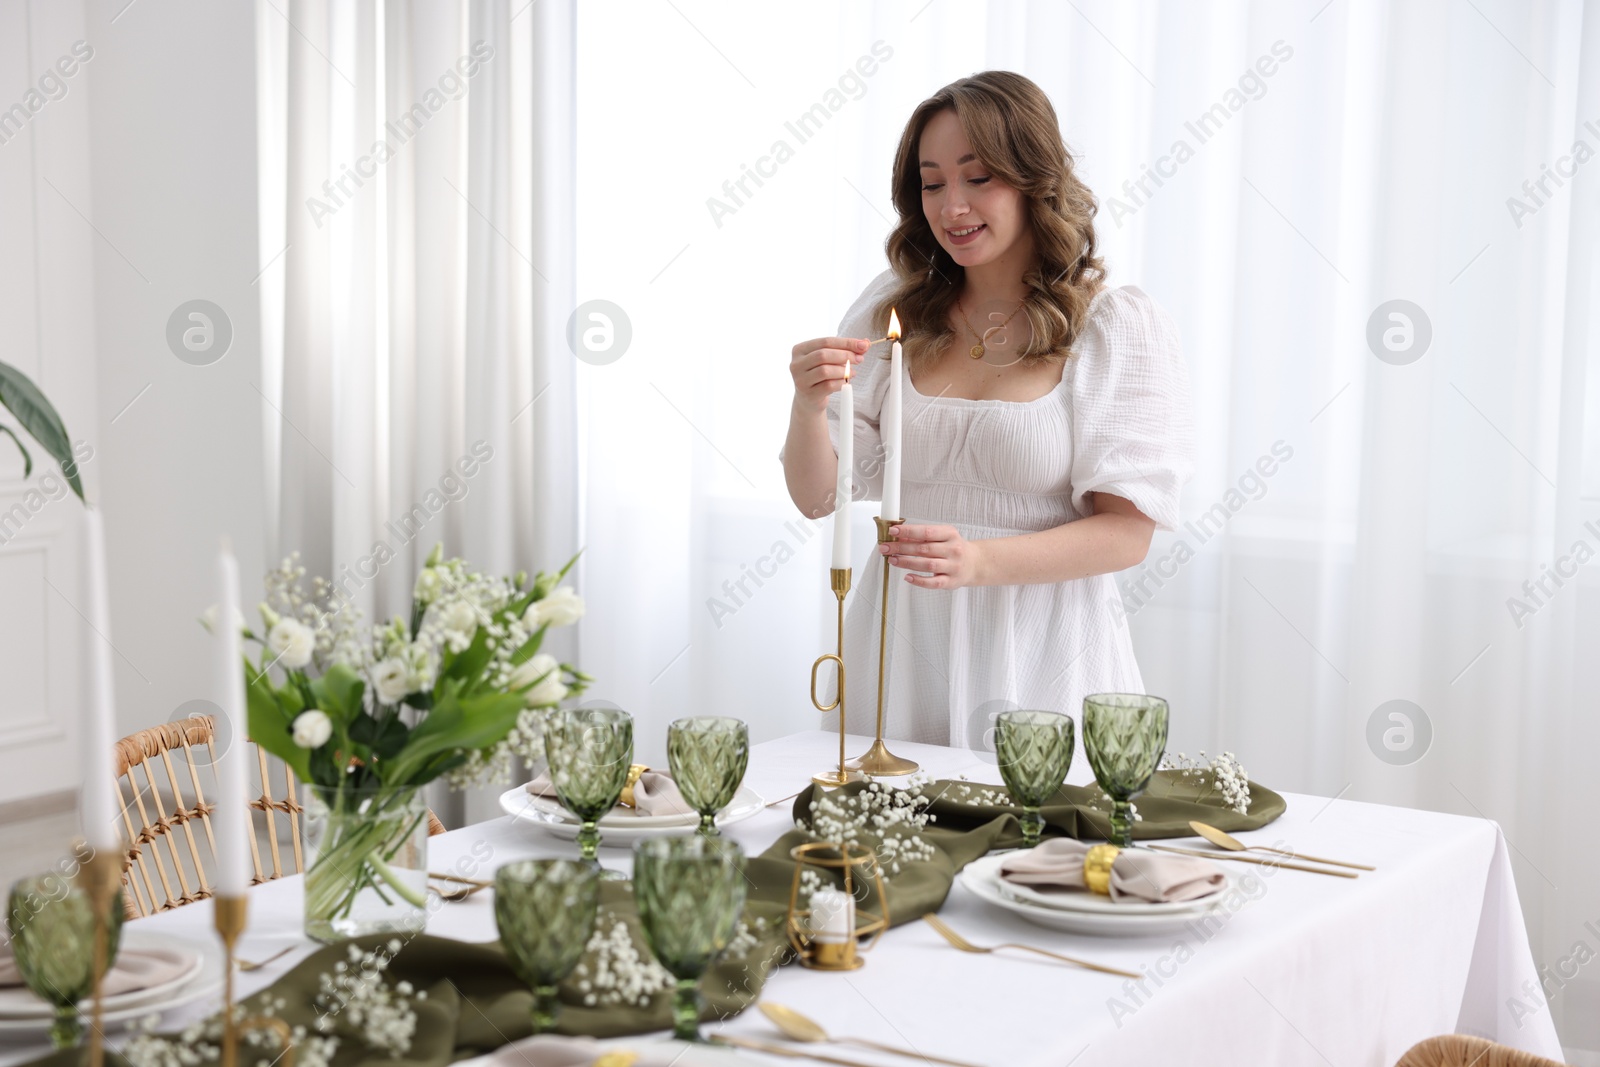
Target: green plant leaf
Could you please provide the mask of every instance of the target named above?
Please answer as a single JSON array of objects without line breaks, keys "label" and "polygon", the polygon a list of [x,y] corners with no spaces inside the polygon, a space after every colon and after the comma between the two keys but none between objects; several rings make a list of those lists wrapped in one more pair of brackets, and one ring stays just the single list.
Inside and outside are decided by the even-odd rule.
[{"label": "green plant leaf", "polygon": [[492,655],[487,643],[487,631],[480,626],[475,632],[472,642],[466,649],[448,659],[440,671],[440,677],[458,679],[464,682],[471,682],[478,679]]},{"label": "green plant leaf", "polygon": [[0,404],[9,409],[22,426],[61,466],[66,479],[81,501],[84,497],[68,434],[59,414],[43,393],[26,375],[11,365],[0,362]]},{"label": "green plant leaf", "polygon": [[548,627],[548,623],[539,628],[528,640],[513,653],[510,662],[513,667],[521,665],[533,657],[539,650]]},{"label": "green plant leaf", "polygon": [[317,707],[328,714],[336,732],[350,732],[353,738],[352,724],[363,714],[365,682],[357,673],[345,664],[334,664],[319,678],[310,682],[310,688]]},{"label": "green plant leaf", "polygon": [[453,679],[441,682],[433,709],[411,732],[406,745],[389,764],[383,779],[389,784],[423,784],[437,775],[421,776],[423,769],[431,770],[432,758],[442,753],[467,752],[488,748],[502,740],[515,725],[524,703],[518,693],[490,692],[468,697],[461,697],[461,684]]},{"label": "green plant leaf", "polygon": [[32,458],[22,441],[10,426],[0,425],[0,433],[4,433],[12,439],[24,460],[24,478],[30,477],[32,469]]},{"label": "green plant leaf", "polygon": [[296,774],[301,781],[312,781],[309,769],[309,751],[294,744],[291,731],[294,713],[281,706],[277,695],[266,675],[255,671],[247,659],[244,665],[247,683],[247,709],[250,739],[269,752],[283,760]]}]

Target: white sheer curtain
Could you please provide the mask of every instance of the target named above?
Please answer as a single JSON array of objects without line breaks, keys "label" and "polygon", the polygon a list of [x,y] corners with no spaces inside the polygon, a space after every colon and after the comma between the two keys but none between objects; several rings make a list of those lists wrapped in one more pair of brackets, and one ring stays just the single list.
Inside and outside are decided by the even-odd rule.
[{"label": "white sheer curtain", "polygon": [[[262,248],[281,252],[261,276],[264,332],[262,413],[268,441],[269,559],[298,549],[310,574],[331,575],[372,619],[406,611],[417,566],[436,541],[483,568],[507,573],[559,566],[578,548],[573,364],[561,332],[572,301],[573,20],[571,0],[359,3],[352,0],[258,0]],[[447,819],[491,814],[483,795],[461,804],[439,795],[434,804]],[[564,633],[554,651],[576,659],[575,638]]]},{"label": "white sheer curtain", "polygon": [[[1193,527],[1157,539],[1146,565],[1121,577],[1146,686],[1174,701],[1173,749],[1232,749],[1262,782],[1337,798],[1322,818],[1359,799],[1494,817],[1506,831],[1551,1006],[1532,991],[1520,1010],[1553,1010],[1569,1048],[1600,1050],[1600,978],[1570,965],[1577,941],[1600,953],[1592,912],[1600,882],[1591,818],[1600,796],[1588,759],[1600,738],[1591,647],[1600,635],[1591,558],[1599,549],[1600,447],[1584,425],[1600,403],[1597,358],[1600,138],[1600,4],[1589,2],[1182,4],[1047,3],[815,5],[796,11],[681,0],[579,10],[578,300],[611,300],[630,316],[632,344],[615,362],[579,367],[586,520],[587,661],[602,694],[637,714],[647,755],[673,716],[702,710],[742,716],[764,737],[812,725],[805,674],[830,639],[824,550],[787,501],[777,461],[789,404],[788,350],[797,340],[831,333],[858,290],[882,267],[891,151],[911,107],[942,84],[982,68],[1017,69],[1048,91],[1102,209],[1099,229],[1115,284],[1138,283],[1171,311],[1182,330],[1195,389],[1203,463],[1184,500]],[[869,507],[857,505],[858,549],[869,545]],[[827,112],[812,130],[795,125],[816,104]]]}]

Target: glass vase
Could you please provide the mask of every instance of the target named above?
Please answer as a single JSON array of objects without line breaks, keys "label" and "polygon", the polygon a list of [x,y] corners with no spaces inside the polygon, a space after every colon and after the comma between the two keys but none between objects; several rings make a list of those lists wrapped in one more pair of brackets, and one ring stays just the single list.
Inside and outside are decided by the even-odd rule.
[{"label": "glass vase", "polygon": [[414,788],[368,789],[334,788],[306,784],[303,791],[307,869],[304,878],[304,930],[308,937],[326,944],[368,934],[420,932],[426,923],[428,835],[428,808],[420,792]]}]

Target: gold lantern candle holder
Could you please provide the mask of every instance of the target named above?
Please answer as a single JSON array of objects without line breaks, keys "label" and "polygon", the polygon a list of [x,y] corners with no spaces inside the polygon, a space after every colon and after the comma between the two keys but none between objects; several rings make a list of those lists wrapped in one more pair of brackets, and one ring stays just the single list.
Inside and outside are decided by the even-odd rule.
[{"label": "gold lantern candle holder", "polygon": [[[795,846],[789,853],[796,862],[786,918],[786,934],[802,965],[815,970],[850,971],[865,965],[860,955],[874,946],[889,925],[889,903],[874,849],[860,845],[815,842]],[[808,869],[824,873],[823,884],[842,893],[849,903],[849,921],[844,931],[819,931],[814,928],[810,898],[803,907],[800,897],[804,874]],[[857,903],[868,885],[875,889],[881,914],[864,909]]]}]

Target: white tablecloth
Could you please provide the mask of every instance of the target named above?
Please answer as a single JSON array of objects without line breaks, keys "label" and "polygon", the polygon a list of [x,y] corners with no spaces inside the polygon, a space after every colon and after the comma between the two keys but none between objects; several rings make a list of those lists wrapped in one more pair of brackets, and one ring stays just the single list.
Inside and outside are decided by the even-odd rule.
[{"label": "white tablecloth", "polygon": [[[1538,985],[1504,839],[1493,821],[1286,793],[1287,814],[1245,839],[1377,865],[1356,881],[1239,865],[1262,876],[1260,895],[1205,941],[1194,933],[1116,941],[1044,930],[992,909],[957,886],[940,914],[973,942],[1023,941],[1147,974],[1142,984],[1011,953],[979,957],[957,953],[920,921],[889,931],[856,972],[830,975],[787,966],[771,978],[762,997],[800,1009],[838,1034],[869,1038],[994,1067],[1118,1067],[1162,1063],[1384,1067],[1423,1037],[1452,1032],[1473,1033],[1559,1060],[1560,1048],[1547,1011],[1529,1015],[1524,982]],[[431,841],[430,869],[488,879],[501,863],[536,855],[570,855],[576,848],[506,817],[453,831]],[[298,949],[268,968],[239,976],[242,996],[269,984],[315,947],[299,936],[301,882],[296,876],[254,888],[241,958],[260,959],[290,943]],[[837,756],[837,736],[812,731],[754,747],[746,782],[770,800],[792,794]],[[491,892],[440,906],[429,920],[429,933],[472,941],[495,939]],[[966,772],[974,781],[999,782],[997,771],[970,752],[898,742],[890,747],[940,777]],[[135,928],[203,938],[211,931],[211,904],[203,902],[138,921]],[[767,847],[791,820],[787,802],[728,830],[752,854]],[[778,1037],[761,1014],[751,1011],[723,1025],[727,1032],[767,1040]],[[42,1047],[0,1046],[0,1067],[34,1058]],[[862,1061],[894,1063],[896,1058],[845,1047],[829,1050]],[[601,849],[606,866],[627,867],[627,851]],[[166,1025],[177,1025],[207,1013],[198,1008],[174,1013]],[[851,754],[865,750],[866,740],[851,739]],[[1088,775],[1079,757],[1071,781]]]}]

